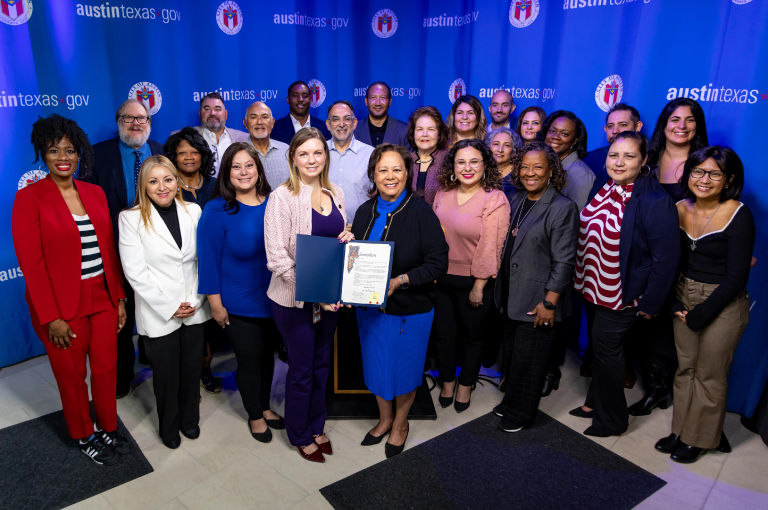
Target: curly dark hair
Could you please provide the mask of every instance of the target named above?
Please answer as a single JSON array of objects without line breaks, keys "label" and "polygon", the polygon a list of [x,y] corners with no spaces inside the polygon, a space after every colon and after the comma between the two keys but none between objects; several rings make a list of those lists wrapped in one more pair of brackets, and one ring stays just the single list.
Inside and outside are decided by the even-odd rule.
[{"label": "curly dark hair", "polygon": [[408,126],[406,138],[412,150],[418,153],[418,148],[415,141],[415,130],[418,119],[422,117],[428,117],[434,121],[438,131],[438,137],[436,150],[441,150],[445,147],[449,140],[449,131],[441,116],[440,112],[434,106],[424,106],[415,110],[410,116],[408,122]]},{"label": "curly dark hair", "polygon": [[552,124],[559,118],[566,118],[570,120],[575,124],[576,132],[574,147],[579,159],[583,159],[587,153],[587,131],[583,122],[572,112],[564,110],[558,110],[549,115],[545,121],[543,126],[537,137],[537,141],[545,142],[546,136]]},{"label": "curly dark hair", "polygon": [[496,189],[501,190],[501,178],[496,161],[493,157],[491,150],[487,147],[483,141],[476,139],[465,139],[456,143],[448,150],[438,174],[437,178],[438,182],[443,190],[451,190],[459,186],[459,180],[455,178],[451,179],[455,174],[454,164],[456,155],[459,150],[470,147],[475,149],[481,153],[483,160],[484,170],[485,176],[483,180],[483,187],[486,192]]},{"label": "curly dark hair", "polygon": [[384,153],[391,152],[395,152],[399,154],[403,161],[406,169],[406,184],[405,191],[411,190],[413,178],[413,159],[409,151],[402,146],[386,143],[376,147],[370,156],[367,173],[370,183],[368,193],[369,199],[379,195],[378,190],[375,184],[374,178],[376,166],[381,159]]},{"label": "curly dark hair", "polygon": [[517,188],[522,190],[525,189],[519,177],[522,163],[525,155],[530,152],[544,152],[547,158],[549,167],[552,173],[550,180],[550,184],[559,192],[563,190],[567,183],[567,177],[562,165],[560,158],[551,147],[539,141],[535,141],[527,144],[515,153],[512,162],[512,173],[516,176],[514,183]]},{"label": "curly dark hair", "polygon": [[661,156],[666,148],[666,137],[665,132],[666,126],[670,118],[676,109],[682,106],[689,106],[696,123],[696,134],[691,141],[689,151],[689,155],[709,145],[708,140],[705,118],[703,110],[697,101],[689,98],[678,98],[669,102],[662,111],[659,117],[650,141],[648,152],[649,153],[648,164],[650,168],[655,170],[660,164]]},{"label": "curly dark hair", "polygon": [[237,214],[240,209],[239,203],[236,198],[236,191],[230,180],[232,163],[235,156],[239,152],[244,151],[253,159],[256,164],[258,175],[258,180],[256,186],[256,193],[260,196],[267,197],[272,190],[267,180],[262,163],[256,150],[250,143],[244,142],[235,142],[224,152],[218,177],[216,180],[216,186],[212,198],[222,197],[226,202],[225,210],[230,211],[229,214]]},{"label": "curly dark hair", "polygon": [[78,125],[75,121],[56,114],[51,114],[44,118],[40,117],[33,125],[31,140],[35,154],[34,163],[38,162],[49,147],[58,143],[65,135],[78,154],[79,162],[78,176],[86,176],[93,165],[93,150],[87,135]]},{"label": "curly dark hair", "polygon": [[163,148],[165,156],[169,158],[174,165],[177,166],[176,157],[176,153],[178,146],[182,140],[186,141],[201,154],[201,165],[199,171],[202,175],[214,176],[215,172],[213,154],[204,138],[194,128],[186,127],[178,132],[171,135],[166,141]]}]

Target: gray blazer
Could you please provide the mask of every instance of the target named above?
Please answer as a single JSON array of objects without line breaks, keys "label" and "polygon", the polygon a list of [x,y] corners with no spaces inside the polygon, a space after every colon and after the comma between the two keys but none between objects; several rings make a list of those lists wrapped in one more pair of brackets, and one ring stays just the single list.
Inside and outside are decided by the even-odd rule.
[{"label": "gray blazer", "polygon": [[[382,143],[390,143],[396,145],[400,145],[407,148],[409,145],[407,141],[407,124],[394,118],[389,116],[387,122],[387,126]],[[355,138],[364,143],[373,146],[371,139],[368,123],[368,115],[364,118],[358,120],[358,124],[354,132]]]},{"label": "gray blazer", "polygon": [[[504,277],[498,278],[494,293],[495,306],[507,313],[510,319],[532,323],[535,317],[526,315],[545,299],[548,290],[560,294],[555,313],[555,323],[571,314],[570,296],[572,287],[572,277],[575,264],[579,233],[579,212],[576,204],[550,186],[532,208],[520,227],[516,238],[511,235],[514,226],[511,222],[502,253],[502,265],[506,259],[507,250],[511,250],[509,262],[508,303],[503,303],[503,294]],[[512,221],[514,221],[522,202],[528,193],[523,192],[509,193]]]}]

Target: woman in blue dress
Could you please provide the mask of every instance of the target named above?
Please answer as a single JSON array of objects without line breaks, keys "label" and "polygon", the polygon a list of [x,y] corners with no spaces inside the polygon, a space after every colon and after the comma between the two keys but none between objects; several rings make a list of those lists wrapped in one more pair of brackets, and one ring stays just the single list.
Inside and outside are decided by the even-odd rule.
[{"label": "woman in blue dress", "polygon": [[[361,342],[365,382],[369,390],[376,396],[380,412],[379,423],[366,436],[361,445],[379,444],[385,435],[390,434],[385,449],[387,459],[403,451],[409,430],[407,417],[417,389],[422,383],[424,364],[434,312],[434,281],[446,273],[448,266],[448,248],[439,220],[427,203],[412,193],[413,161],[406,149],[390,144],[382,144],[374,150],[369,160],[368,175],[371,185],[369,192],[370,199],[357,210],[352,228],[355,239],[394,242],[393,264],[386,308],[362,307],[356,310]],[[392,400],[397,408],[393,413]]]}]

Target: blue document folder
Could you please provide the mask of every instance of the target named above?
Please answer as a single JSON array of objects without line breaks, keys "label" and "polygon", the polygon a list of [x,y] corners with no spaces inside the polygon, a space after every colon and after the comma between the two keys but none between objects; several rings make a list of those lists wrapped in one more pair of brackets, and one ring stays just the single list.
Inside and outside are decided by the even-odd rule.
[{"label": "blue document folder", "polygon": [[[333,238],[305,235],[297,235],[296,252],[296,287],[295,300],[313,303],[337,303],[341,300],[344,263],[345,244],[339,242],[338,238]],[[387,278],[389,280],[391,272],[393,250],[391,250]],[[343,304],[366,306],[378,306],[368,303],[344,303]],[[386,294],[383,301],[379,306],[386,306]],[[369,241],[357,241],[353,243],[369,243]],[[386,244],[395,245],[391,241],[379,244]]]}]

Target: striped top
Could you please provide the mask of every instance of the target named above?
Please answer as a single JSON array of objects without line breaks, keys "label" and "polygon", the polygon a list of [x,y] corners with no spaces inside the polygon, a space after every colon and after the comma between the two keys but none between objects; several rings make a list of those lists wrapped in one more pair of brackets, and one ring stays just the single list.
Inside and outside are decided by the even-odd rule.
[{"label": "striped top", "polygon": [[620,268],[620,239],[621,225],[626,205],[630,199],[634,183],[623,186],[617,185],[610,179],[580,213],[580,230],[574,288],[582,293],[585,299],[595,304],[616,310],[639,306],[640,297],[626,305],[622,305],[622,294]]},{"label": "striped top", "polygon": [[88,215],[79,216],[72,214],[80,232],[82,249],[81,270],[81,279],[86,279],[94,277],[104,272],[102,260],[95,231]]}]

